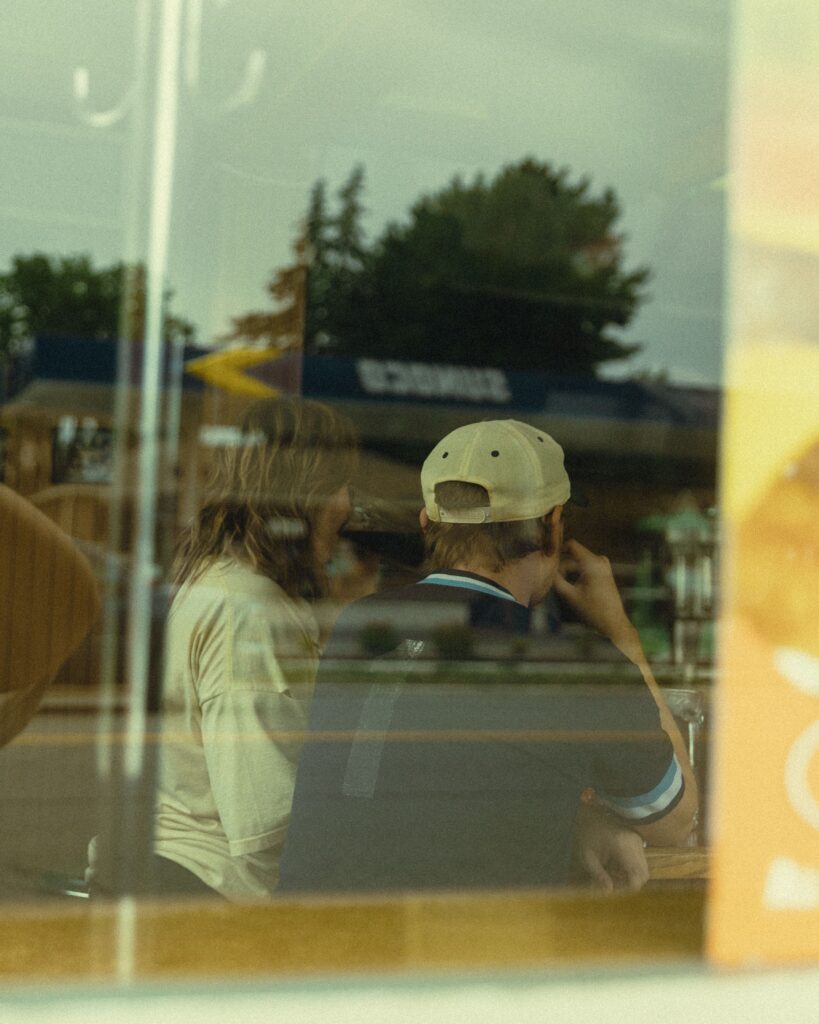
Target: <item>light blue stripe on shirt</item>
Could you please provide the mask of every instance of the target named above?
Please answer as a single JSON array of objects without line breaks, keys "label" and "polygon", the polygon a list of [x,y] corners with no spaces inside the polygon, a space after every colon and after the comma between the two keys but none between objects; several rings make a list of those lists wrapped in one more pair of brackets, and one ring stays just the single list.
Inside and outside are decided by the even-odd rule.
[{"label": "light blue stripe on shirt", "polygon": [[515,598],[505,590],[490,583],[461,576],[442,573],[434,573],[420,581],[419,584],[430,584],[442,586],[455,586],[484,593],[517,603]]},{"label": "light blue stripe on shirt", "polygon": [[637,797],[615,797],[602,793],[598,794],[600,801],[622,816],[635,820],[651,816],[664,810],[678,795],[683,785],[683,776],[675,754],[671,763],[662,780],[649,792]]}]

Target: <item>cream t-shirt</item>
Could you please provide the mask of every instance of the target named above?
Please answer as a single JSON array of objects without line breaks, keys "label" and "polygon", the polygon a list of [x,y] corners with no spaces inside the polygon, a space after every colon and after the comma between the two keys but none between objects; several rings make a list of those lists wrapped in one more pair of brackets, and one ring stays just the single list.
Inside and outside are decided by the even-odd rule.
[{"label": "cream t-shirt", "polygon": [[289,597],[277,584],[241,562],[225,559],[216,562],[192,583],[182,585],[172,604],[167,625],[162,724],[162,740],[155,827],[154,852],[185,867],[230,900],[268,899],[278,880],[278,864],[290,811],[298,756],[301,749],[318,662],[320,633],[309,603]]}]

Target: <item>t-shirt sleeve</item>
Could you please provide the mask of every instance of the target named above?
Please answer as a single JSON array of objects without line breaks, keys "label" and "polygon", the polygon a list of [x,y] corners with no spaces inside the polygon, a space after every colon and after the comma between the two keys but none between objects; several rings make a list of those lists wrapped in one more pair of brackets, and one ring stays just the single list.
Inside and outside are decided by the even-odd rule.
[{"label": "t-shirt sleeve", "polygon": [[670,761],[665,772],[659,782],[649,790],[630,797],[620,794],[607,793],[602,791],[598,792],[598,800],[619,816],[636,824],[648,824],[661,818],[670,812],[679,802],[685,791],[684,779],[677,757],[672,751]]},{"label": "t-shirt sleeve", "polygon": [[282,840],[291,807],[297,761],[303,741],[317,660],[317,642],[301,616],[286,601],[249,599],[228,597],[197,649],[197,687],[201,716],[202,739],[211,789],[232,856],[262,851]]},{"label": "t-shirt sleeve", "polygon": [[231,854],[235,856],[264,850],[283,838],[291,808],[297,763],[307,719],[307,703],[281,693],[233,688],[207,701],[202,707],[202,735],[210,784]]},{"label": "t-shirt sleeve", "polygon": [[595,788],[598,800],[619,816],[635,824],[648,824],[668,814],[682,798],[685,788],[683,775],[668,735],[662,728],[657,706],[645,684],[637,684],[608,696],[606,713],[608,737],[596,747],[594,761]]}]

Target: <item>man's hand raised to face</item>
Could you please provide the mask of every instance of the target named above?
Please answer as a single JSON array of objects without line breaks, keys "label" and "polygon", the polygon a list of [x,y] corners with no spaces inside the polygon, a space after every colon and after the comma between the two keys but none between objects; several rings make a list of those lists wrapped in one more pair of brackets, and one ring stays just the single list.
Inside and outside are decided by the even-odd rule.
[{"label": "man's hand raised to face", "polygon": [[616,585],[608,558],[595,554],[573,538],[567,542],[564,548],[564,558],[554,581],[554,590],[586,624],[594,628],[610,640],[628,657],[635,661],[637,652],[642,655],[637,633],[626,614]]}]

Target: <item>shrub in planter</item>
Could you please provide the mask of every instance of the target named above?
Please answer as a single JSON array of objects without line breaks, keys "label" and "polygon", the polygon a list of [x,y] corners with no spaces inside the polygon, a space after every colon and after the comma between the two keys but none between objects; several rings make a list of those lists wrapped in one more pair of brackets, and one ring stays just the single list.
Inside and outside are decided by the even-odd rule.
[{"label": "shrub in planter", "polygon": [[363,653],[371,657],[377,657],[391,652],[399,644],[400,638],[394,627],[388,622],[374,621],[364,625],[358,635],[359,646]]},{"label": "shrub in planter", "polygon": [[468,626],[456,623],[438,625],[432,632],[431,637],[434,646],[439,657],[446,660],[464,660],[472,657],[474,646],[474,639],[472,631]]},{"label": "shrub in planter", "polygon": [[525,636],[516,636],[511,641],[509,651],[511,658],[516,661],[525,660],[529,650],[529,638]]}]

